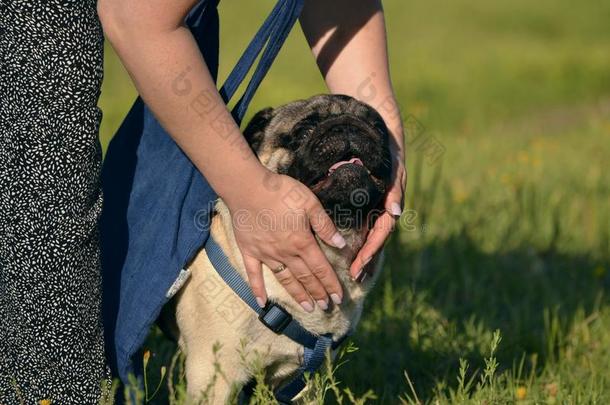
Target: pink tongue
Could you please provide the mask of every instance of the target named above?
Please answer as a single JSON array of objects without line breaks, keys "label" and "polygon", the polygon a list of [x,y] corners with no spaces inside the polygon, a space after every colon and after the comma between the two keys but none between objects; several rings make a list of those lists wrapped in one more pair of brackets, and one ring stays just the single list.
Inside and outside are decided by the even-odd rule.
[{"label": "pink tongue", "polygon": [[335,170],[344,165],[349,164],[354,164],[358,165],[363,166],[363,162],[358,158],[354,158],[345,161],[341,161],[334,164],[329,168],[329,174],[332,174]]}]

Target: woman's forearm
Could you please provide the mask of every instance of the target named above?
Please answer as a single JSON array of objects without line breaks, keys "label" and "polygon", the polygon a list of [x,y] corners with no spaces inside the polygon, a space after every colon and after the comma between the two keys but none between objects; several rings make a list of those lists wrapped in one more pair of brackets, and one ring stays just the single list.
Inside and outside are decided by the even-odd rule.
[{"label": "woman's forearm", "polygon": [[119,55],[142,97],[156,117],[194,164],[206,177],[217,193],[226,200],[230,200],[236,190],[243,194],[260,186],[265,170],[257,160],[223,102],[202,56],[191,33],[182,23],[187,12],[196,2],[191,0],[180,2],[161,0],[138,1],[122,0],[122,2],[101,0],[97,6],[107,36]]},{"label": "woman's forearm", "polygon": [[331,92],[349,95],[369,104],[377,109],[383,117],[393,136],[398,153],[404,158],[403,128],[398,105],[393,92],[389,73],[385,24],[380,0],[307,0],[300,20],[302,28],[317,61],[319,67]]}]

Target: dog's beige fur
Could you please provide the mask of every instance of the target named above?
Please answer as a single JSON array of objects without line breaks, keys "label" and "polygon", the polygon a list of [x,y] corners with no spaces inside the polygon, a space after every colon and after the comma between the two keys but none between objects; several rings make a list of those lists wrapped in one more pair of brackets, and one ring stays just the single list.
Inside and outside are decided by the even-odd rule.
[{"label": "dog's beige fur", "polygon": [[[303,357],[303,348],[285,336],[276,334],[264,326],[257,318],[257,314],[242,301],[219,277],[203,249],[190,265],[191,277],[175,298],[175,320],[178,331],[178,342],[186,357],[186,376],[189,396],[194,399],[199,398],[205,391],[210,402],[221,404],[229,398],[232,387],[240,388],[252,377],[252,370],[249,365],[255,363],[265,368],[268,384],[275,388],[286,382],[288,377],[297,370]],[[325,312],[317,306],[313,313],[308,313],[290,296],[268,268],[263,266],[264,280],[269,299],[279,303],[305,328],[311,332],[321,334],[332,333],[334,339],[341,337],[357,324],[361,315],[364,298],[374,282],[381,262],[380,255],[375,256],[367,266],[367,273],[372,274],[363,283],[352,280],[348,267],[365,240],[364,231],[341,231],[347,242],[347,246],[340,250],[318,241],[323,251],[339,277],[344,293],[341,305],[331,305]],[[222,201],[218,200],[211,226],[211,234],[243,278],[247,280],[242,258],[234,237],[231,214]],[[272,171],[276,171],[278,163],[292,158],[289,151],[263,144],[259,151],[259,157],[262,163]],[[214,363],[217,359],[220,366],[221,374],[215,370]],[[213,347],[220,342],[220,349],[215,353]]]}]

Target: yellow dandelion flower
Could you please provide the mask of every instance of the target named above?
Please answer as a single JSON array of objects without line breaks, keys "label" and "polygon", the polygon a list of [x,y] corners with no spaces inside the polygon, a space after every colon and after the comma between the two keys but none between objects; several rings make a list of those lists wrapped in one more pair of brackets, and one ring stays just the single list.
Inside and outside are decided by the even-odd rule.
[{"label": "yellow dandelion flower", "polygon": [[523,400],[526,398],[527,394],[527,390],[525,387],[521,386],[516,389],[515,394],[517,400]]},{"label": "yellow dandelion flower", "polygon": [[39,401],[39,405],[51,405],[52,403],[53,402],[49,399],[43,399]]}]

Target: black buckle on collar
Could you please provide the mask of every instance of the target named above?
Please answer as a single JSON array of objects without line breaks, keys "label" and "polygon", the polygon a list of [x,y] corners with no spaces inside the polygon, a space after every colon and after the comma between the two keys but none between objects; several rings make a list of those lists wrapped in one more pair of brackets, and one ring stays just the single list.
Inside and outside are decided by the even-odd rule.
[{"label": "black buckle on collar", "polygon": [[280,334],[288,325],[292,320],[292,316],[281,306],[273,302],[269,302],[262,310],[259,315],[259,319],[264,325],[275,333]]}]

